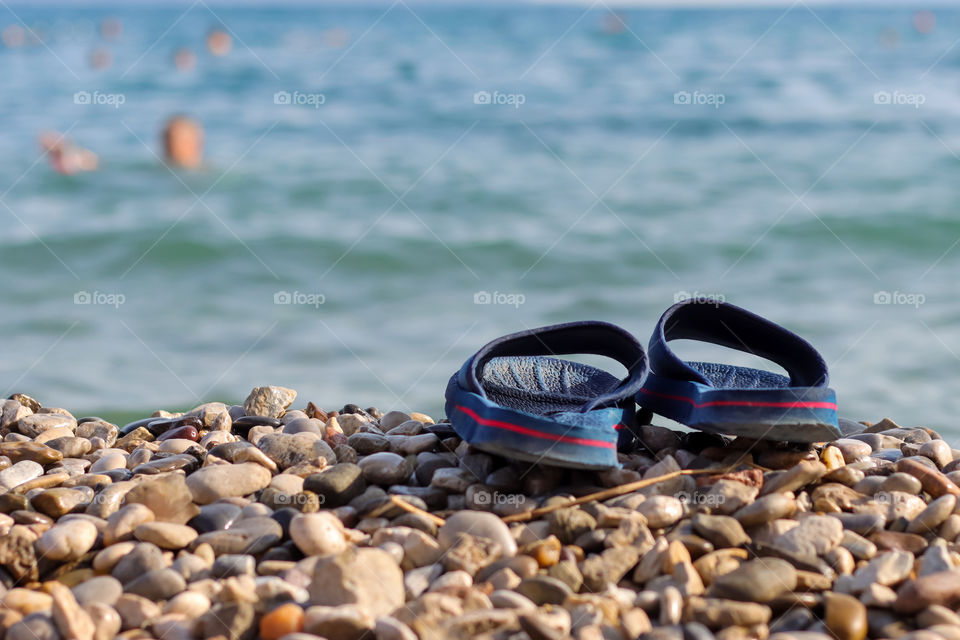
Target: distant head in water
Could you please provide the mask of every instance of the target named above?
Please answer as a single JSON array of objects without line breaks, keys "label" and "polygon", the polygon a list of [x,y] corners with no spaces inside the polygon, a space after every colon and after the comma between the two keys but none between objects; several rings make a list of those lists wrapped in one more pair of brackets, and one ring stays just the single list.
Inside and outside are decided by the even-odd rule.
[{"label": "distant head in water", "polygon": [[106,40],[116,40],[122,35],[123,29],[123,24],[121,20],[117,18],[105,18],[100,25],[100,30],[102,37]]},{"label": "distant head in water", "polygon": [[173,59],[174,64],[178,71],[185,72],[194,70],[197,63],[196,54],[190,49],[186,47],[182,47],[175,51]]},{"label": "distant head in water", "polygon": [[204,133],[200,124],[187,116],[177,115],[167,121],[163,133],[163,141],[166,160],[172,165],[192,169],[199,167],[202,163],[204,140]]},{"label": "distant head in water", "polygon": [[224,31],[217,29],[213,29],[208,34],[206,40],[207,46],[210,52],[216,56],[223,56],[229,53],[232,47],[232,40],[230,35]]},{"label": "distant head in water", "polygon": [[110,68],[113,63],[113,58],[112,54],[109,50],[102,48],[98,48],[91,52],[89,59],[89,61],[91,68],[100,70]]}]

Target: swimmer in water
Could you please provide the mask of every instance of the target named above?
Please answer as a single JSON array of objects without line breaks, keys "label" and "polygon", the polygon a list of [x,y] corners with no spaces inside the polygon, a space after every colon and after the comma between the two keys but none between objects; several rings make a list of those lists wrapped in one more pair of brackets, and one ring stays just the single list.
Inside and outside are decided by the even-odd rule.
[{"label": "swimmer in water", "polygon": [[73,175],[80,172],[95,171],[98,167],[98,156],[93,152],[76,145],[62,134],[52,131],[42,133],[38,138],[38,142],[43,149],[52,168],[62,175]]},{"label": "swimmer in water", "polygon": [[196,54],[190,49],[185,47],[177,50],[174,54],[173,60],[176,67],[179,71],[185,72],[194,70],[197,62]]},{"label": "swimmer in water", "polygon": [[217,29],[213,29],[208,34],[206,40],[207,47],[211,54],[218,56],[224,56],[228,54],[232,47],[232,40],[229,34],[224,31]]},{"label": "swimmer in water", "polygon": [[177,115],[168,120],[163,130],[163,143],[165,156],[168,163],[174,166],[190,169],[198,168],[202,164],[204,141],[204,133],[200,124],[187,116]]}]

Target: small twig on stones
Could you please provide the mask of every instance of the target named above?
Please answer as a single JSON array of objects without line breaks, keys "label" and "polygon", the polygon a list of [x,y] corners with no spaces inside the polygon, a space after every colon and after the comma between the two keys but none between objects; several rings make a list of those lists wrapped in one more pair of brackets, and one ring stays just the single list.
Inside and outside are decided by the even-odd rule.
[{"label": "small twig on stones", "polygon": [[445,525],[445,520],[440,517],[423,510],[403,500],[399,497],[395,495],[390,495],[390,504],[397,506],[411,513],[417,514],[427,518],[433,522],[439,527]]},{"label": "small twig on stones", "polygon": [[561,503],[535,509],[526,512],[515,514],[502,518],[505,523],[523,522],[538,518],[554,511],[594,501],[605,500],[627,494],[667,480],[686,475],[695,475],[708,473],[717,474],[729,472],[733,468],[711,469],[682,470],[671,472],[651,478],[636,481],[579,497],[569,502]]}]

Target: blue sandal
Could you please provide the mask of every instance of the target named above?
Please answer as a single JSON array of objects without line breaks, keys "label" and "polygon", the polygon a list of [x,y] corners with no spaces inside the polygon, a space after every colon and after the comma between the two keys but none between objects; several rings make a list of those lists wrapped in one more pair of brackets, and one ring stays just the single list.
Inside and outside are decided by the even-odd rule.
[{"label": "blue sandal", "polygon": [[[806,341],[782,327],[734,305],[720,302],[691,300],[674,305],[665,312],[658,323],[649,345],[651,370],[637,396],[638,404],[662,416],[699,430],[749,438],[804,443],[829,441],[840,437],[835,392],[828,387],[828,368],[820,354]],[[777,363],[788,372],[789,378],[772,372],[723,364],[681,361],[666,343],[677,339],[699,340],[753,354]]]},{"label": "blue sandal", "polygon": [[[642,345],[625,330],[605,322],[574,322],[519,332],[492,341],[471,357],[451,379],[446,390],[446,413],[456,434],[476,448],[513,459],[569,468],[596,469],[618,467],[617,448],[619,435],[632,425],[636,409],[634,397],[640,389],[646,369],[646,357]],[[628,369],[627,377],[621,381],[609,373],[591,366],[547,356],[558,354],[597,354],[616,360]]]}]

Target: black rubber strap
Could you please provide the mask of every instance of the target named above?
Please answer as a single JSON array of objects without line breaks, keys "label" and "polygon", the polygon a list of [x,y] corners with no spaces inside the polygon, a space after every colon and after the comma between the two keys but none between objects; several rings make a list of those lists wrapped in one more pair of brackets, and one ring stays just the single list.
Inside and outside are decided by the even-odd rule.
[{"label": "black rubber strap", "polygon": [[792,386],[809,387],[826,385],[828,381],[827,365],[816,349],[801,337],[774,323],[737,306],[723,302],[690,300],[674,305],[664,313],[657,325],[649,345],[651,368],[657,375],[709,384],[707,379],[676,356],[667,344],[669,340],[684,339],[697,340],[719,345],[765,358],[783,367],[789,374]]},{"label": "black rubber strap", "polygon": [[577,354],[593,354],[608,357],[617,361],[628,369],[628,374],[615,389],[590,401],[582,410],[587,411],[598,407],[613,405],[636,394],[642,385],[647,366],[646,355],[642,345],[627,331],[610,323],[595,321],[582,321],[548,326],[519,332],[499,338],[487,344],[471,357],[460,371],[460,383],[465,389],[486,397],[479,380],[485,365],[493,358],[509,356],[551,356]]}]

